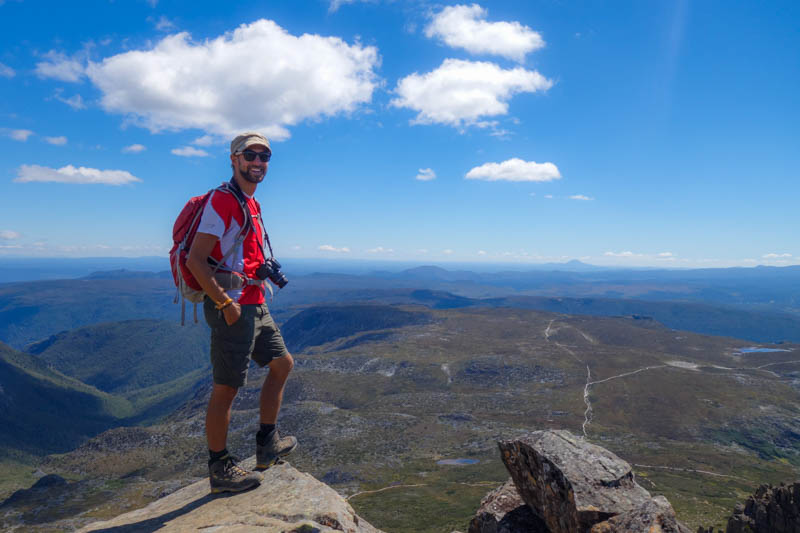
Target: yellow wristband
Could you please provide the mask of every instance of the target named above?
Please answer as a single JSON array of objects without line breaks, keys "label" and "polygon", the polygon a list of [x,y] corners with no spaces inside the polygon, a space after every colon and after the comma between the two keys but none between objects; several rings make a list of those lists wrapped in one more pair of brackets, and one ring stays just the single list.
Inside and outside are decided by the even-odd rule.
[{"label": "yellow wristband", "polygon": [[225,301],[216,305],[216,309],[221,310],[222,310],[228,306],[233,303],[233,299],[229,297],[225,300]]}]

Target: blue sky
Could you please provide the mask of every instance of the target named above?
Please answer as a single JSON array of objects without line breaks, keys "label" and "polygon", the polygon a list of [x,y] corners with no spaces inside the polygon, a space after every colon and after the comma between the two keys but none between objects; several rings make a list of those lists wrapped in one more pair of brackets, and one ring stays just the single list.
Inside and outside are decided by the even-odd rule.
[{"label": "blue sky", "polygon": [[229,178],[228,144],[237,131],[258,127],[272,139],[274,154],[266,181],[257,190],[277,258],[387,259],[397,261],[539,263],[576,259],[602,265],[690,267],[800,264],[800,148],[800,35],[798,2],[657,1],[583,2],[542,1],[469,3],[405,1],[172,2],[151,0],[64,2],[0,1],[0,256],[148,256],[165,254],[171,245],[171,223],[186,200]]}]

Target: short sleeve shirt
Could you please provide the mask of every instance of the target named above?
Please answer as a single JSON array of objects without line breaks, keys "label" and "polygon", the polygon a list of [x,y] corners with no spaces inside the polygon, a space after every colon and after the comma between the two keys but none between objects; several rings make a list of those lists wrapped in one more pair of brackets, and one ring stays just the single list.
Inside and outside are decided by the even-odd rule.
[{"label": "short sleeve shirt", "polygon": [[[244,214],[237,199],[231,192],[215,190],[205,207],[196,232],[214,235],[219,239],[210,256],[218,262],[234,247],[236,237],[245,223]],[[220,268],[244,274],[246,278],[255,279],[255,271],[265,259],[264,251],[263,230],[259,222],[260,205],[254,198],[245,196],[253,230],[249,230],[241,246],[228,257]],[[263,285],[247,285],[241,290],[225,290],[228,295],[240,304],[263,304],[265,300]]]}]

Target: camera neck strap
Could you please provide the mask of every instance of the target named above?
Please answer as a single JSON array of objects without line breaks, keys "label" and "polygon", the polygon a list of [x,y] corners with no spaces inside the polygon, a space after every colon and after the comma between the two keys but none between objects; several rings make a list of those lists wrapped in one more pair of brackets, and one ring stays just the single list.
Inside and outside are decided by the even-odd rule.
[{"label": "camera neck strap", "polygon": [[[229,183],[231,191],[243,207],[244,213],[249,213],[249,209],[247,206],[247,197],[241,189],[235,178],[231,178]],[[274,255],[266,228],[261,215],[260,205],[258,207],[256,216],[263,233],[263,241],[266,243],[270,253],[268,257],[273,259]],[[255,233],[256,230],[252,223],[252,217],[248,216],[246,219],[245,224],[249,224]],[[265,261],[267,257],[262,244],[262,256]]]}]

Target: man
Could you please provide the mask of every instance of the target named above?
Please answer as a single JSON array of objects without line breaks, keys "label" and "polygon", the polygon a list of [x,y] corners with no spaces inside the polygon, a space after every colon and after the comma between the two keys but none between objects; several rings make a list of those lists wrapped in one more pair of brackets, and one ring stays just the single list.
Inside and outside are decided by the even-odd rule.
[{"label": "man", "polygon": [[[280,437],[275,427],[286,381],[293,366],[293,360],[265,304],[264,283],[256,277],[256,271],[266,258],[264,250],[264,230],[261,224],[260,207],[254,196],[257,187],[265,178],[271,153],[269,141],[259,133],[247,132],[236,137],[231,144],[231,165],[233,170],[230,191],[214,191],[205,207],[187,259],[187,266],[205,292],[204,313],[211,330],[211,360],[213,371],[213,386],[206,417],[206,433],[209,451],[209,475],[212,492],[245,490],[260,484],[262,477],[258,472],[249,472],[239,467],[226,449],[227,434],[233,401],[239,388],[245,384],[250,358],[262,367],[268,365],[269,371],[260,392],[260,428],[256,438],[257,469],[266,469],[281,457],[293,451],[297,444],[295,437]],[[237,273],[245,278],[244,287],[235,288],[239,283],[230,283],[237,277]],[[221,261],[221,265],[215,274],[214,266]],[[243,213],[243,202],[248,214]]]}]

